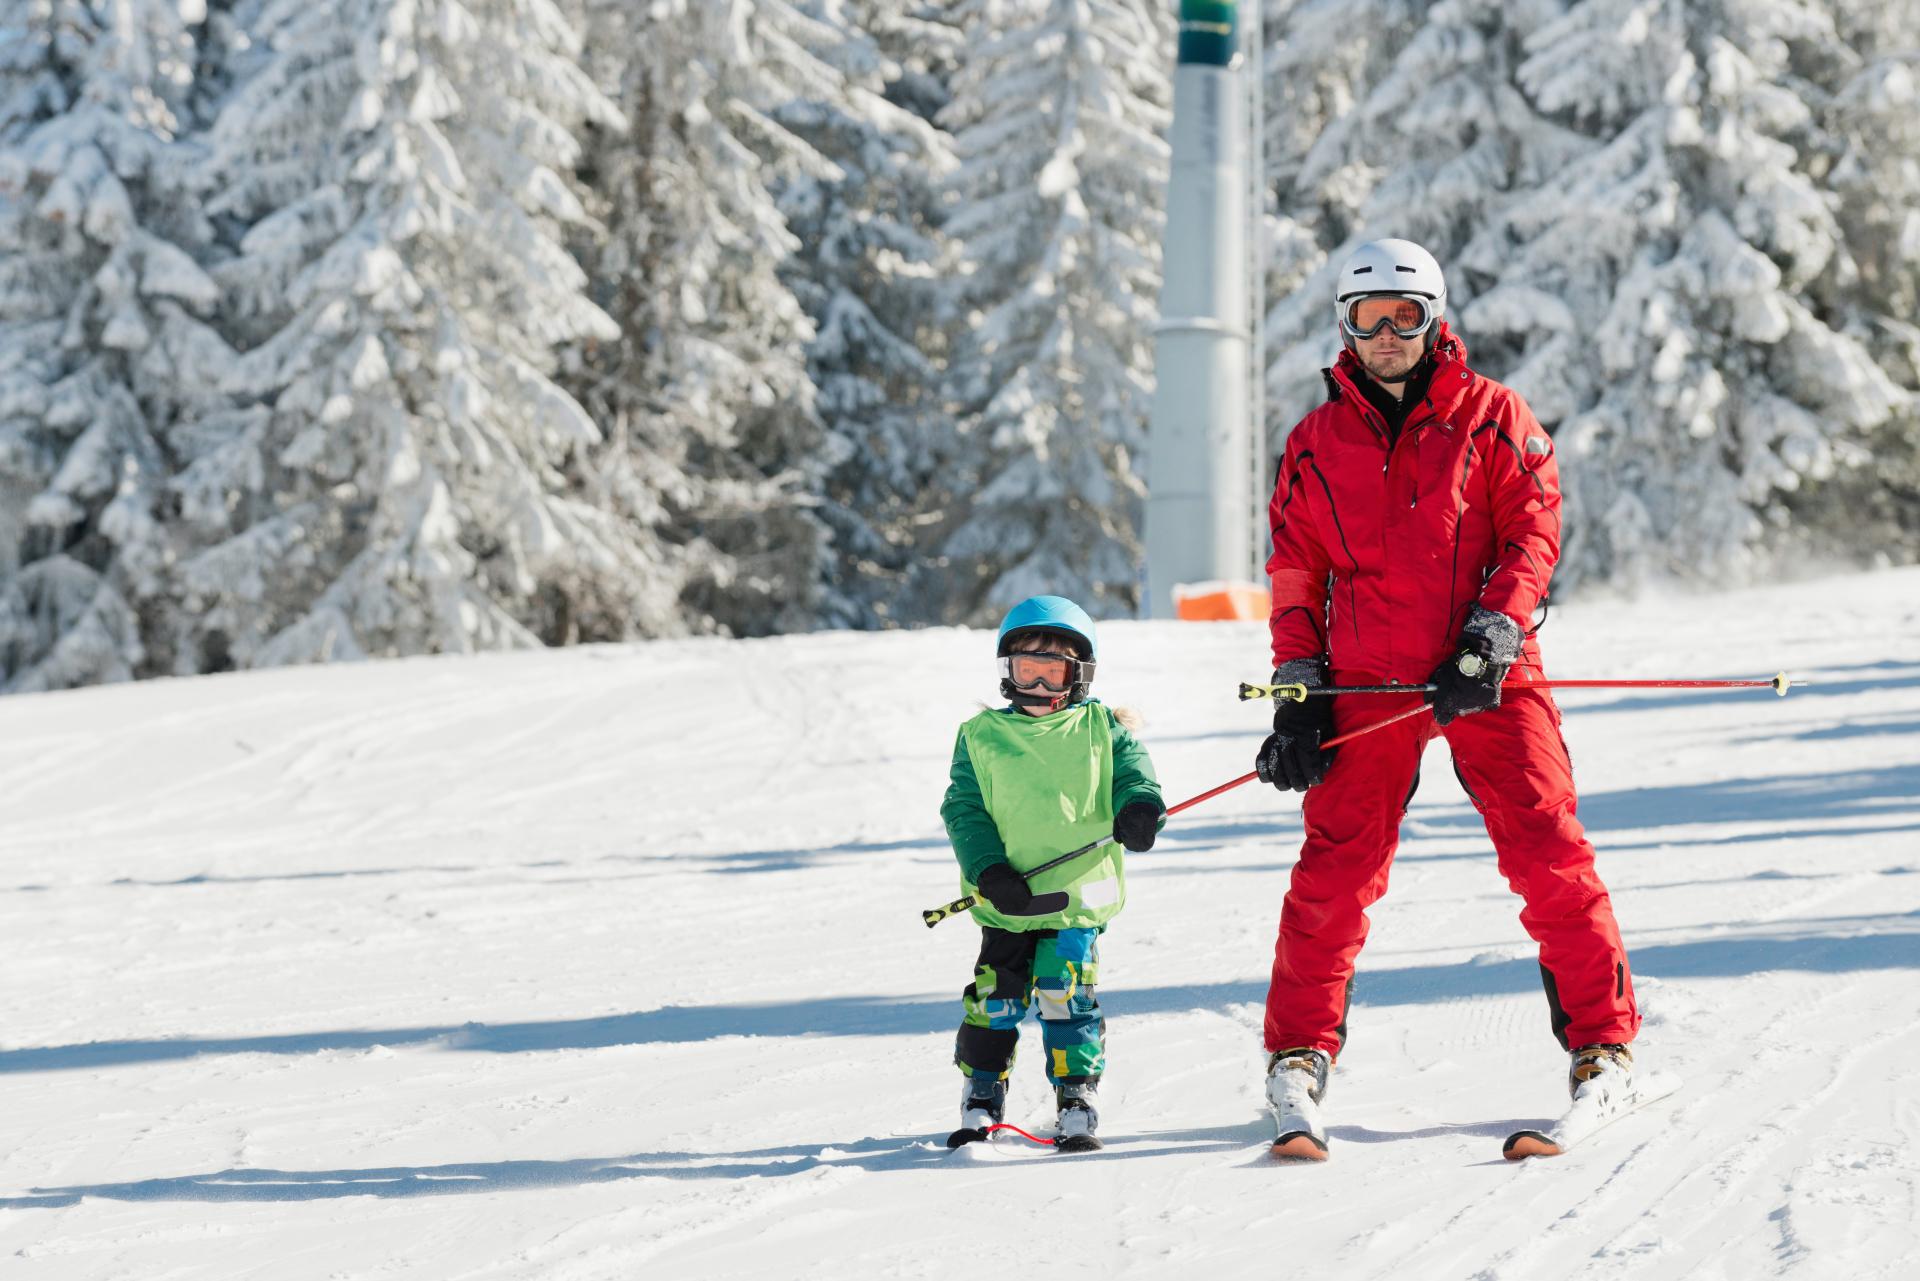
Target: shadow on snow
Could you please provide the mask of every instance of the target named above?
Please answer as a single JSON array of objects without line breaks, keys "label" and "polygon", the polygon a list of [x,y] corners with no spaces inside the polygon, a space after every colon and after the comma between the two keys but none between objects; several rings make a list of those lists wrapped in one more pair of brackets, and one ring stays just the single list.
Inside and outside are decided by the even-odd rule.
[{"label": "shadow on snow", "polygon": [[[265,1036],[124,1040],[0,1051],[0,1073],[83,1070],[223,1054],[313,1054],[410,1045],[477,1053],[518,1053],[702,1042],[723,1037],[890,1036],[948,1033],[958,1024],[958,992],[952,1000],[851,996],[750,1004],[665,1007],[650,1011],[582,1019],[339,1031]],[[1772,971],[1829,973],[1920,968],[1920,911],[1888,915],[1787,922],[1689,941],[1634,946],[1631,953],[1637,975],[1670,979],[1738,977]],[[1459,998],[1493,997],[1540,991],[1537,965],[1530,959],[1360,969],[1353,998],[1361,1007],[1392,1007]],[[1264,979],[1103,991],[1102,1004],[1110,1017],[1164,1014],[1264,1002]]]},{"label": "shadow on snow", "polygon": [[[61,1208],[88,1198],[138,1202],[288,1203],[358,1197],[393,1199],[577,1187],[642,1178],[702,1180],[802,1175],[818,1169],[851,1168],[877,1172],[936,1169],[953,1161],[941,1134],[913,1138],[868,1138],[846,1143],[793,1145],[734,1153],[661,1152],[571,1160],[516,1160],[424,1166],[306,1171],[247,1169],[117,1183],[37,1188],[29,1195],[0,1199],[0,1209]],[[1132,1134],[1111,1139],[1104,1150],[1072,1157],[1074,1162],[1131,1160],[1263,1146],[1272,1133],[1264,1118],[1238,1125]],[[995,1151],[994,1158],[1053,1160],[1056,1154],[1022,1144],[1016,1149]],[[1367,1132],[1373,1142],[1395,1137],[1420,1137],[1421,1132],[1400,1136]]]}]

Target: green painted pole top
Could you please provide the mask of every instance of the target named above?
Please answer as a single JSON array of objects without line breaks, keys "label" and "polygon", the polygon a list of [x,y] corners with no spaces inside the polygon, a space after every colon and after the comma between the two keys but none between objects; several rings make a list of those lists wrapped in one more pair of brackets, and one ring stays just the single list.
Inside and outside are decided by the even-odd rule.
[{"label": "green painted pole top", "polygon": [[1177,63],[1182,64],[1198,64],[1224,67],[1230,65],[1237,48],[1237,0],[1181,0]]}]

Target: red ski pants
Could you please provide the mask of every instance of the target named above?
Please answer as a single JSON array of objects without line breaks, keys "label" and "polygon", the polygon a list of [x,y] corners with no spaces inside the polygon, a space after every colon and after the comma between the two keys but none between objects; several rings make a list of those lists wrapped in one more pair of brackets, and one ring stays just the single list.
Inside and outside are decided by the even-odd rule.
[{"label": "red ski pants", "polygon": [[[1458,773],[1484,821],[1508,885],[1525,901],[1519,919],[1537,945],[1555,1033],[1564,1046],[1631,1042],[1640,1024],[1623,946],[1591,846],[1576,816],[1577,799],[1556,708],[1546,691],[1508,691],[1499,707],[1457,718],[1443,730],[1424,714],[1378,729],[1339,749],[1326,779],[1305,794],[1305,839],[1283,906],[1265,1015],[1264,1038],[1268,1052],[1310,1046],[1337,1057],[1345,1039],[1346,1006],[1355,964],[1370,927],[1366,910],[1384,894],[1402,819],[1415,787],[1423,750],[1436,734],[1446,736]],[[1409,705],[1397,699],[1347,697],[1335,702],[1335,733],[1346,733],[1382,719]],[[1341,684],[1376,682],[1359,674],[1341,673]]]}]

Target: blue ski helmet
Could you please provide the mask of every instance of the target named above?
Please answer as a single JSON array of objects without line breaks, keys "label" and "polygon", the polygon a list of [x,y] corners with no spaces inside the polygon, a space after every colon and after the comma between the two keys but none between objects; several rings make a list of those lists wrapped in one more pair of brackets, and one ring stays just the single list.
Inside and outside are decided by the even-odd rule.
[{"label": "blue ski helmet", "polygon": [[1061,596],[1044,595],[1030,597],[1014,606],[1003,619],[998,632],[997,656],[1005,656],[1013,639],[1021,633],[1040,632],[1059,634],[1074,642],[1084,661],[1094,661],[1097,657],[1095,627],[1091,618],[1074,602]]},{"label": "blue ski helmet", "polygon": [[1096,641],[1094,624],[1084,610],[1066,598],[1055,596],[1034,596],[1019,603],[1007,613],[998,631],[997,656],[1006,670],[1011,647],[1020,637],[1036,634],[1054,635],[1066,640],[1074,652],[1070,688],[1051,698],[1013,685],[1010,669],[1003,671],[1001,693],[1017,705],[1057,707],[1084,701],[1095,672]]}]

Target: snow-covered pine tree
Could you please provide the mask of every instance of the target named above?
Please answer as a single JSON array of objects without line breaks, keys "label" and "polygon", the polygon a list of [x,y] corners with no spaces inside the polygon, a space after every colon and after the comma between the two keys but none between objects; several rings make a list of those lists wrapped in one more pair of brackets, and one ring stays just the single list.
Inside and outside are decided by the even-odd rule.
[{"label": "snow-covered pine tree", "polygon": [[544,0],[242,0],[234,14],[246,73],[211,131],[213,209],[237,247],[219,273],[232,335],[245,352],[224,384],[265,411],[207,424],[177,485],[184,523],[204,549],[183,563],[184,589],[198,616],[197,665],[208,668],[533,644],[578,636],[581,614],[623,614],[638,562],[624,527],[583,497],[576,471],[601,434],[583,409],[553,382],[557,353],[583,340],[616,338],[613,322],[585,297],[586,277],[561,240],[589,224],[571,179],[585,122],[617,125],[619,112],[581,70],[581,34],[566,9]]},{"label": "snow-covered pine tree", "polygon": [[121,679],[169,669],[173,624],[165,487],[172,467],[167,432],[183,411],[203,402],[210,371],[225,351],[200,320],[217,301],[217,288],[195,259],[208,240],[180,152],[203,6],[200,0],[0,0],[0,690],[39,690]]},{"label": "snow-covered pine tree", "polygon": [[1143,484],[1134,462],[1145,441],[1164,205],[1173,41],[1171,7],[1151,0],[958,0],[951,12],[965,39],[944,121],[954,131],[961,163],[949,185],[958,203],[946,226],[964,255],[955,295],[970,324],[957,343],[950,372],[969,451],[953,488],[966,498],[940,564],[948,618],[981,622],[1030,593],[1069,595],[1097,613],[1129,613],[1137,607]]},{"label": "snow-covered pine tree", "polygon": [[800,247],[772,195],[772,186],[803,174],[829,181],[836,168],[777,119],[780,107],[799,98],[833,99],[842,78],[810,49],[818,34],[811,19],[785,0],[590,0],[595,72],[614,89],[628,126],[598,131],[590,156],[592,181],[610,231],[593,264],[621,337],[593,351],[579,375],[583,398],[612,434],[595,482],[606,503],[644,533],[654,589],[636,625],[644,635],[721,628],[749,635],[812,625],[826,533],[810,509],[825,459],[805,353],[814,328],[780,273]]},{"label": "snow-covered pine tree", "polygon": [[1850,330],[1907,396],[1896,412],[1867,438],[1868,462],[1841,470],[1831,481],[1783,496],[1796,530],[1806,535],[1813,553],[1857,559],[1863,554],[1907,563],[1920,558],[1920,6],[1884,4],[1881,0],[1832,0],[1837,33],[1854,57],[1837,59],[1832,76],[1839,89],[1823,105],[1820,120],[1835,157],[1824,183],[1838,200],[1837,216],[1858,272],[1822,274],[1822,309],[1856,316]]},{"label": "snow-covered pine tree", "polygon": [[[1862,292],[1885,317],[1920,318],[1920,6],[1889,5],[1880,0],[1832,0],[1839,34],[1854,57],[1838,68],[1838,89],[1824,124],[1841,139],[1841,152],[1829,176],[1831,188],[1841,196],[1841,220],[1860,271]],[[1909,374],[1920,364],[1920,351],[1908,351],[1918,333],[1900,343]]]},{"label": "snow-covered pine tree", "polygon": [[1817,115],[1852,57],[1824,5],[1788,0],[1578,0],[1561,19],[1532,34],[1518,80],[1534,105],[1601,144],[1506,208],[1464,257],[1470,266],[1499,278],[1464,315],[1469,331],[1512,334],[1526,354],[1509,378],[1556,431],[1568,502],[1560,583],[1603,577],[1630,582],[1651,574],[1718,577],[1752,570],[1757,550],[1786,519],[1778,495],[1832,474],[1837,452],[1887,421],[1903,397],[1860,340],[1865,331],[1845,291],[1860,270],[1823,184],[1831,148]]},{"label": "snow-covered pine tree", "polygon": [[[950,462],[952,427],[941,400],[946,337],[942,246],[937,233],[941,180],[953,163],[949,136],[887,96],[909,73],[881,53],[877,37],[853,25],[856,16],[838,0],[814,0],[820,54],[844,79],[831,97],[796,97],[775,109],[775,118],[832,162],[838,175],[824,180],[800,171],[775,191],[801,247],[784,272],[817,330],[808,350],[808,366],[825,435],[819,516],[832,532],[832,559],[820,599],[819,621],[828,625],[871,627],[919,620],[902,595],[913,567],[927,554],[924,532],[946,497],[940,478]],[[871,17],[896,44],[948,30],[885,6]],[[924,96],[931,86],[915,79],[910,93]]]},{"label": "snow-covered pine tree", "polygon": [[[1276,213],[1269,253],[1268,396],[1270,432],[1283,433],[1326,394],[1320,374],[1341,349],[1332,306],[1333,274],[1357,244],[1385,235],[1411,239],[1430,249],[1446,269],[1454,328],[1485,277],[1460,253],[1503,201],[1560,170],[1593,143],[1534,111],[1512,83],[1527,34],[1560,13],[1558,0],[1268,0],[1266,11],[1267,160]],[[1511,358],[1501,336],[1465,327],[1474,365],[1495,373]]]}]

